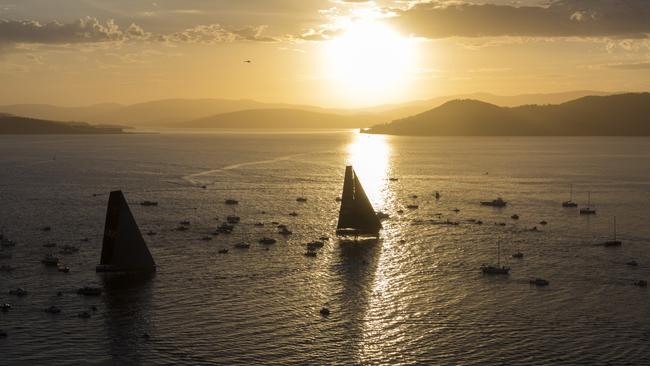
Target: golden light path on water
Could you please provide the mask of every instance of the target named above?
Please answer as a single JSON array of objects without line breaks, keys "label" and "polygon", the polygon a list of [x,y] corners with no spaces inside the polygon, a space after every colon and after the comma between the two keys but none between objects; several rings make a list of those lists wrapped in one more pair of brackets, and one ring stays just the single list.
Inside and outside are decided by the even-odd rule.
[{"label": "golden light path on water", "polygon": [[[391,279],[396,267],[401,267],[401,262],[394,255],[398,255],[394,248],[398,243],[401,232],[400,225],[393,225],[388,221],[384,221],[379,241],[375,243],[363,243],[364,248],[357,249],[370,253],[374,252],[376,260],[376,265],[370,267],[365,290],[363,288],[365,308],[362,312],[362,346],[359,350],[359,360],[374,359],[381,359],[385,356],[382,351],[382,344],[374,344],[365,340],[382,340],[384,346],[393,343],[401,328],[395,326],[389,334],[384,334],[387,325],[382,317],[377,318],[376,314],[385,311],[391,312],[396,310],[389,294],[396,290],[391,287]],[[392,173],[390,137],[382,135],[373,135],[356,133],[348,148],[348,159],[347,163],[353,166],[373,206],[375,211],[394,212],[397,200],[389,179]],[[389,341],[392,337],[393,342]]]},{"label": "golden light path on water", "polygon": [[390,153],[390,146],[386,140],[386,136],[382,135],[375,135],[356,133],[353,138],[353,140],[348,147],[348,154],[347,165],[352,165],[361,182],[366,193],[376,211],[383,210],[387,203],[389,187],[388,186],[390,166],[389,167]]}]

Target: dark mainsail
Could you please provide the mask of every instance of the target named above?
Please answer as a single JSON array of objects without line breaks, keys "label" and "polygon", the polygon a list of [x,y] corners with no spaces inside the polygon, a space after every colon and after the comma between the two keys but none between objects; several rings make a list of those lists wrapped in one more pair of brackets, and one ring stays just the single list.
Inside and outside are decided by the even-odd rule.
[{"label": "dark mainsail", "polygon": [[346,166],[345,176],[337,229],[337,235],[344,235],[348,234],[355,235],[370,235],[377,236],[382,226],[359,180],[351,166]]},{"label": "dark mainsail", "polygon": [[98,272],[113,271],[151,271],[155,270],[155,263],[150,253],[130,210],[123,194],[121,191],[111,191],[109,198],[105,226],[100,264],[96,269]]}]

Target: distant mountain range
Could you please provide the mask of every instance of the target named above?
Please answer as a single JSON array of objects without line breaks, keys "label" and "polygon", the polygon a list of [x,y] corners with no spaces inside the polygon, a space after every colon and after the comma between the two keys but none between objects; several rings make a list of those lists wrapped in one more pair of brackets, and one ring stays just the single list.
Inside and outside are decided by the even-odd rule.
[{"label": "distant mountain range", "polygon": [[454,100],[422,113],[409,117],[396,120],[390,123],[373,126],[364,132],[378,134],[427,136],[598,136],[650,136],[650,93],[628,93],[605,96],[588,96],[555,105],[524,105],[516,107],[503,107],[476,100]]},{"label": "distant mountain range", "polygon": [[122,128],[114,126],[88,125],[90,124],[79,122],[62,122],[38,119],[14,116],[7,114],[0,114],[0,135],[15,134],[119,134],[123,133]]},{"label": "distant mountain range", "polygon": [[[455,99],[474,99],[503,106],[513,106],[527,104],[557,104],[588,95],[603,95],[608,93],[589,91],[575,91],[575,92],[544,94],[532,94],[513,96],[500,96],[483,93],[447,96],[402,104],[386,105],[357,109],[332,109],[303,105],[294,105],[278,103],[266,103],[249,100],[203,99],[167,99],[129,105],[111,104],[99,104],[83,107],[63,107],[39,104],[21,104],[0,106],[0,112],[44,120],[71,121],[82,121],[92,123],[145,127],[212,128],[231,127],[237,121],[244,123],[236,127],[241,128],[273,128],[283,126],[301,126],[300,120],[284,121],[274,120],[281,124],[276,126],[269,121],[262,127],[265,116],[256,110],[274,110],[272,117],[277,118],[283,115],[287,118],[307,118],[307,124],[314,128],[357,128],[366,127],[420,113]],[[259,116],[263,121],[249,119]]]}]

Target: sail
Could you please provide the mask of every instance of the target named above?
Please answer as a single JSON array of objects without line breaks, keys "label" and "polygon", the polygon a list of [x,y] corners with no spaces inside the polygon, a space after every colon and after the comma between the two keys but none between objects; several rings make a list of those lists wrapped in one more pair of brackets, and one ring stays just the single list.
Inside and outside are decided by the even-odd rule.
[{"label": "sail", "polygon": [[359,180],[351,166],[346,167],[341,204],[337,229],[337,234],[351,233],[357,235],[377,235],[382,226]]},{"label": "sail", "polygon": [[146,271],[155,269],[155,263],[150,253],[122,192],[120,191],[114,191],[110,193],[107,211],[100,264],[97,268],[97,271]]}]

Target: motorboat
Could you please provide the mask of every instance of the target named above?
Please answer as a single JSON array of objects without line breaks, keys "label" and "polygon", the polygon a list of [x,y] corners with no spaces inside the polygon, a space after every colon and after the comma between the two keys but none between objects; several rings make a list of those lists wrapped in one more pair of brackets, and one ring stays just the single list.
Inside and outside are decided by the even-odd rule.
[{"label": "motorboat", "polygon": [[49,307],[45,309],[44,308],[44,312],[51,314],[57,314],[61,312],[61,309],[53,305]]},{"label": "motorboat", "polygon": [[279,230],[279,234],[287,236],[285,235],[291,235],[292,233],[292,231],[291,231],[285,227]]},{"label": "motorboat", "polygon": [[154,201],[150,201],[147,200],[140,202],[140,205],[143,206],[158,206],[158,202]]},{"label": "motorboat", "polygon": [[41,261],[41,263],[45,264],[47,266],[57,266],[59,262],[59,258],[55,256],[56,255],[49,253],[51,254],[47,254]]},{"label": "motorboat", "polygon": [[303,197],[297,197],[296,200],[298,202],[303,202],[301,203],[307,202],[307,198]]},{"label": "motorboat", "polygon": [[101,295],[102,291],[102,289],[98,287],[94,287],[87,286],[80,288],[77,290],[77,294],[78,294],[86,296],[97,296]]},{"label": "motorboat", "polygon": [[518,259],[523,259],[524,255],[522,252],[517,252],[513,254],[512,253],[512,257]]},{"label": "motorboat", "polygon": [[68,273],[69,273],[70,269],[68,266],[59,266],[58,269],[59,272]]},{"label": "motorboat", "polygon": [[225,204],[230,205],[237,205],[238,203],[238,201],[234,199],[226,199],[224,202]]},{"label": "motorboat", "polygon": [[530,284],[533,285],[540,287],[548,286],[549,284],[550,283],[546,280],[541,278],[536,278],[529,281]]},{"label": "motorboat", "polygon": [[516,220],[520,219],[519,218],[519,215],[515,214],[514,213],[511,217],[511,219]]},{"label": "motorboat", "polygon": [[226,223],[222,223],[217,229],[216,232],[218,233],[229,234],[233,231],[234,227],[235,226]]},{"label": "motorboat", "polygon": [[188,226],[190,225],[190,221],[186,220],[182,220],[184,221],[180,221],[180,225],[184,226]]},{"label": "motorboat", "polygon": [[313,250],[321,248],[324,246],[324,242],[320,241],[313,241],[311,242],[306,244],[306,246],[308,249],[309,250]]},{"label": "motorboat", "polygon": [[298,216],[298,213],[294,211],[290,213],[289,214],[289,215],[294,217]]},{"label": "motorboat", "polygon": [[234,245],[235,248],[240,249],[248,249],[250,248],[250,244],[242,242]]},{"label": "motorboat", "polygon": [[497,199],[490,201],[481,201],[480,204],[484,206],[499,207],[505,207],[507,204],[506,200],[505,202],[501,197],[498,197]]},{"label": "motorboat", "polygon": [[28,292],[22,288],[15,288],[17,289],[10,290],[9,293],[11,295],[19,296],[20,297],[24,296],[28,294]]},{"label": "motorboat", "polygon": [[217,251],[219,252],[217,253],[222,254],[226,254],[228,253],[228,249],[224,248],[221,249]]},{"label": "motorboat", "polygon": [[226,221],[230,224],[236,224],[240,222],[240,217],[235,215],[229,215],[228,217],[227,215]]},{"label": "motorboat", "polygon": [[419,207],[419,205],[415,204],[410,204],[406,206],[406,208],[411,209],[418,209]]},{"label": "motorboat", "polygon": [[264,237],[260,239],[257,241],[261,244],[269,245],[274,244],[277,242],[276,239],[268,237]]}]

